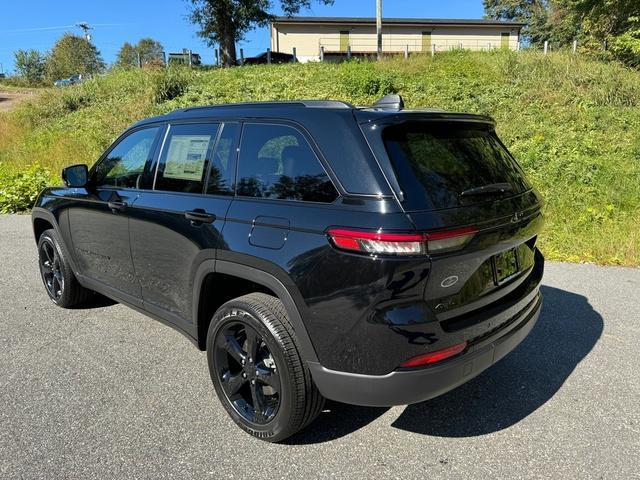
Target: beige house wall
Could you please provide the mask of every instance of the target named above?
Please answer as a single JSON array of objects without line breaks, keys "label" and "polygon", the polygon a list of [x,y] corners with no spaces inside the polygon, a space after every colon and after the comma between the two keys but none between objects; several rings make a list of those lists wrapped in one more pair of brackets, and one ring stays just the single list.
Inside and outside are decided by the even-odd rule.
[{"label": "beige house wall", "polygon": [[[467,25],[453,26],[425,25],[407,26],[383,25],[383,51],[390,53],[402,53],[408,48],[410,52],[423,52],[423,32],[431,32],[431,44],[435,45],[436,51],[445,51],[458,48],[474,50],[501,49],[501,33],[509,33],[508,47],[513,50],[518,49],[519,37],[519,29],[511,26],[483,26]],[[300,61],[319,60],[320,49],[323,45],[325,53],[340,53],[340,31],[349,31],[349,43],[353,53],[376,53],[376,42],[375,25],[295,24],[282,23],[271,25],[271,50],[286,53],[293,53],[293,46]]]}]

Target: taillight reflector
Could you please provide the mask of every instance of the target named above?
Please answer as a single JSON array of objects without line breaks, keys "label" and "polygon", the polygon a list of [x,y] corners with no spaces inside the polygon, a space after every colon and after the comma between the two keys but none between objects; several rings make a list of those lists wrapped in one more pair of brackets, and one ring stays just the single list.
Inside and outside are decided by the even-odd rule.
[{"label": "taillight reflector", "polygon": [[478,231],[478,229],[474,227],[467,227],[458,229],[433,232],[428,232],[424,234],[427,242],[429,253],[439,253],[457,250],[463,248]]},{"label": "taillight reflector", "polygon": [[437,253],[461,249],[478,231],[474,226],[459,229],[420,233],[387,233],[380,231],[375,232],[336,228],[328,229],[328,234],[335,246],[339,248],[351,251],[374,254],[401,255],[416,255],[430,253]]},{"label": "taillight reflector", "polygon": [[454,356],[462,352],[467,346],[467,342],[463,342],[443,349],[418,355],[402,363],[400,366],[404,368],[409,368],[427,365],[435,363]]}]

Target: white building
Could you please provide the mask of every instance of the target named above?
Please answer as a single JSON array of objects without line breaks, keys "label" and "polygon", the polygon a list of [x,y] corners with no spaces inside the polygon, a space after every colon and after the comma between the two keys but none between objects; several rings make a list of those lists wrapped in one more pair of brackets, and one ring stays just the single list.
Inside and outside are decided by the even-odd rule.
[{"label": "white building", "polygon": [[[456,49],[485,50],[504,48],[514,50],[518,48],[520,39],[520,31],[525,24],[481,19],[433,19],[383,18],[382,25],[383,52],[387,54],[403,54],[408,50],[410,54],[438,52]],[[320,59],[322,49],[327,59],[344,57],[350,47],[352,56],[365,56],[374,55],[377,50],[375,18],[345,17],[276,17],[271,23],[271,51],[292,54],[295,46],[298,60],[302,62]]]}]

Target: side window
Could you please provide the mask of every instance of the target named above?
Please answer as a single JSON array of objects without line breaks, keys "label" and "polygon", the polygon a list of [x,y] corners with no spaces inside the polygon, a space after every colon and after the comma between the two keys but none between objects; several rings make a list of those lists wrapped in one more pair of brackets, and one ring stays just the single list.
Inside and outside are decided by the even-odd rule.
[{"label": "side window", "polygon": [[262,124],[245,124],[243,129],[239,157],[237,194],[241,196],[331,203],[339,195],[307,141],[297,129],[284,125]]},{"label": "side window", "polygon": [[237,150],[237,144],[240,131],[240,124],[236,123],[225,123],[222,127],[222,131],[220,135],[214,151],[207,183],[207,193],[218,195],[233,195],[234,191],[234,184]]},{"label": "side window", "polygon": [[212,123],[210,124],[189,124],[171,125],[162,151],[154,188],[158,190],[193,193],[202,193],[208,164],[211,159],[219,125]]},{"label": "side window", "polygon": [[136,131],[122,139],[95,168],[96,186],[111,186],[121,188],[140,188],[151,183],[152,174],[150,170],[153,155],[160,127],[152,127]]}]

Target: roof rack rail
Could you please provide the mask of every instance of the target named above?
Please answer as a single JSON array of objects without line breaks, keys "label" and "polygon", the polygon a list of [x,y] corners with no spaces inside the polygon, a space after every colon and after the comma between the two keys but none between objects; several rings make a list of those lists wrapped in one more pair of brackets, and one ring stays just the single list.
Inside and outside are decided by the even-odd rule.
[{"label": "roof rack rail", "polygon": [[344,101],[334,100],[302,100],[299,102],[303,103],[306,107],[313,108],[346,108],[351,109],[355,107],[348,102]]},{"label": "roof rack rail", "polygon": [[373,104],[372,108],[384,110],[390,110],[399,111],[404,108],[404,103],[402,97],[398,94],[389,94],[384,96]]},{"label": "roof rack rail", "polygon": [[209,109],[248,108],[254,107],[259,108],[286,107],[328,108],[341,108],[343,109],[354,108],[353,105],[343,101],[329,100],[285,100],[281,101],[266,101],[246,102],[201,106],[188,107],[180,111],[184,112],[196,110]]}]

